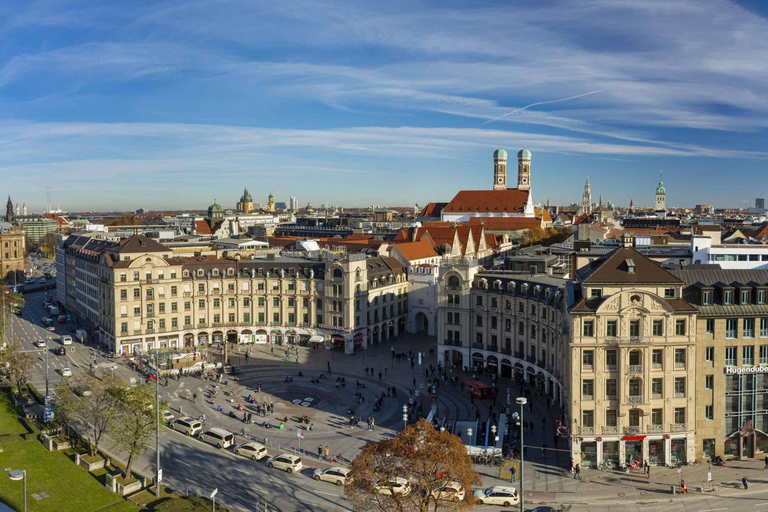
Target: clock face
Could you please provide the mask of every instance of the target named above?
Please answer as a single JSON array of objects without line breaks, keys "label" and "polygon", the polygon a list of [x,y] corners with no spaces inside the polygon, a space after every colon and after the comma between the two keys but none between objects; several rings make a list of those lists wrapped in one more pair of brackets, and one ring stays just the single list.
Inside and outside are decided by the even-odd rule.
[{"label": "clock face", "polygon": [[522,177],[521,181],[523,184],[527,184],[528,182],[528,178],[526,177]]},{"label": "clock face", "polygon": [[498,177],[497,179],[498,183],[503,183],[503,177]]}]

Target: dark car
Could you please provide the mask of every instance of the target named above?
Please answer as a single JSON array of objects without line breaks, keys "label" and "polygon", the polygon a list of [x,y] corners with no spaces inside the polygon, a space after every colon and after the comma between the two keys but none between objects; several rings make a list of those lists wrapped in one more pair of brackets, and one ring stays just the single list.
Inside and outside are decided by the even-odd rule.
[{"label": "dark car", "polygon": [[20,309],[14,309],[12,313],[18,316],[22,316],[22,310]]},{"label": "dark car", "polygon": [[531,510],[530,512],[557,512],[554,508],[547,506],[542,506]]},{"label": "dark car", "polygon": [[66,355],[66,348],[62,346],[58,346],[55,350],[55,354],[59,356],[63,356]]}]

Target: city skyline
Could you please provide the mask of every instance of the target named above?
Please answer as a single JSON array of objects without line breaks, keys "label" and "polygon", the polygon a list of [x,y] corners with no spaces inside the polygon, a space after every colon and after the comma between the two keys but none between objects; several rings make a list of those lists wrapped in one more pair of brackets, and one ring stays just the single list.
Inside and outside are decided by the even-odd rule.
[{"label": "city skyline", "polygon": [[[408,205],[450,200],[459,189],[491,189],[494,149],[501,146],[512,153],[524,146],[532,150],[531,177],[534,203],[579,203],[587,175],[594,196],[621,206],[652,206],[659,172],[663,168],[668,207],[712,204],[716,207],[750,206],[768,191],[768,152],[764,147],[768,88],[762,63],[768,10],[757,2],[691,1],[668,2],[556,2],[543,7],[534,2],[413,3],[293,2],[289,5],[167,2],[150,5],[133,2],[95,7],[75,2],[32,2],[19,6],[0,6],[0,173],[5,185],[0,191],[37,213],[45,209],[45,186],[51,187],[51,202],[65,210],[202,209],[216,200],[233,209],[245,185],[259,203],[271,192],[282,202],[294,194],[304,205],[326,203],[353,207],[371,204]],[[745,186],[730,185],[726,179],[735,174]]]}]

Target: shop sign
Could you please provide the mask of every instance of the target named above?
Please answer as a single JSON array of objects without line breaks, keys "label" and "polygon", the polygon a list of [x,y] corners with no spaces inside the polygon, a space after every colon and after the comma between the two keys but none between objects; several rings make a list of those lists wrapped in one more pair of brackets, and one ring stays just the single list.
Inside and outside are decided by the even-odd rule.
[{"label": "shop sign", "polygon": [[647,437],[645,436],[624,436],[623,435],[622,440],[627,441],[641,441],[645,439]]},{"label": "shop sign", "polygon": [[768,373],[768,366],[760,366],[758,367],[725,367],[726,374],[749,374],[764,373]]}]

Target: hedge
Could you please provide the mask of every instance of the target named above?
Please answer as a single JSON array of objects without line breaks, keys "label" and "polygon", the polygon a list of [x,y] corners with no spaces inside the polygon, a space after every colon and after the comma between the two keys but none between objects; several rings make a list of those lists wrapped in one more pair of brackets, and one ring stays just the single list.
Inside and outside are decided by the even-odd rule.
[{"label": "hedge", "polygon": [[33,384],[27,384],[29,391],[29,392],[38,404],[44,404],[44,398],[39,392]]}]

